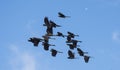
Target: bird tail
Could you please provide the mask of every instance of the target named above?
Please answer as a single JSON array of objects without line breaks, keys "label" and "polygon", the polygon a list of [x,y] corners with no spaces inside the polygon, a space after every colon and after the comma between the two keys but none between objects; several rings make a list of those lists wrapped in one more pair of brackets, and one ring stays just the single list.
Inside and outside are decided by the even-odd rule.
[{"label": "bird tail", "polygon": [[83,53],[88,54],[88,52],[85,52]]},{"label": "bird tail", "polygon": [[58,53],[64,53],[62,52],[58,51]]},{"label": "bird tail", "polygon": [[80,47],[80,45],[76,45],[79,47]]},{"label": "bird tail", "polygon": [[77,57],[73,57],[75,58],[68,57],[68,59],[80,59]]},{"label": "bird tail", "polygon": [[[54,36],[59,36],[57,35],[51,35]],[[63,35],[62,37],[64,37]],[[55,41],[55,38],[54,39]]]},{"label": "bird tail", "polygon": [[58,27],[62,27],[60,25],[56,25]]},{"label": "bird tail", "polygon": [[54,39],[55,41],[55,38],[51,38],[49,39]]},{"label": "bird tail", "polygon": [[71,16],[66,16],[67,18],[71,18]]},{"label": "bird tail", "polygon": [[78,37],[80,36],[78,35],[73,35]]},{"label": "bird tail", "polygon": [[[94,58],[96,57],[90,56],[87,57]],[[84,56],[86,56],[85,54]]]},{"label": "bird tail", "polygon": [[49,44],[49,46],[54,46],[56,45]]},{"label": "bird tail", "polygon": [[81,43],[83,42],[81,41],[77,41]]},{"label": "bird tail", "polygon": [[67,35],[64,35],[62,36],[67,37]]}]

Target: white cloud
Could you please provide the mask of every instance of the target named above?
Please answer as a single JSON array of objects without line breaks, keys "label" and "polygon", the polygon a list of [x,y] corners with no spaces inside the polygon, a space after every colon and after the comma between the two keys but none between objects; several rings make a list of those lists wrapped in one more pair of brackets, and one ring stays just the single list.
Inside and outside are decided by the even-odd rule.
[{"label": "white cloud", "polygon": [[88,8],[85,8],[85,11],[88,11]]},{"label": "white cloud", "polygon": [[21,58],[23,62],[23,69],[21,70],[36,70],[36,65],[34,57],[28,53],[24,53],[22,56],[22,58]]},{"label": "white cloud", "polygon": [[12,70],[36,70],[36,64],[35,57],[31,54],[28,52],[20,51],[17,46],[12,45],[11,48],[11,50],[13,54],[12,59],[10,61],[11,67],[12,65]]},{"label": "white cloud", "polygon": [[113,32],[112,37],[113,40],[116,41],[120,42],[120,32]]},{"label": "white cloud", "polygon": [[36,30],[35,32],[34,29],[35,24],[36,26],[37,21],[36,20],[33,20],[25,22],[27,23],[26,26],[27,30],[30,34],[35,35]]}]

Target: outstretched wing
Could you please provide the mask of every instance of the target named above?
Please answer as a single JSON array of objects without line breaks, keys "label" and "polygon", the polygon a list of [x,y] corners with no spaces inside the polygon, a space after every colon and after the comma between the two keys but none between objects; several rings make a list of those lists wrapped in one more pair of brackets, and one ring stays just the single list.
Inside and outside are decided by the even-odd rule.
[{"label": "outstretched wing", "polygon": [[77,48],[78,53],[80,56],[84,56],[84,52],[79,48]]},{"label": "outstretched wing", "polygon": [[51,53],[52,52],[51,54],[54,58],[56,56],[57,52],[57,50],[53,49],[51,49]]},{"label": "outstretched wing", "polygon": [[65,17],[65,15],[60,12],[58,12],[59,16],[61,16]]},{"label": "outstretched wing", "polygon": [[68,59],[74,59],[75,57],[74,58],[74,53],[71,52],[73,51],[68,50],[68,57],[69,55]]},{"label": "outstretched wing", "polygon": [[57,28],[55,27],[61,27],[61,26],[56,24],[56,23],[51,20],[50,21],[50,26]]},{"label": "outstretched wing", "polygon": [[49,22],[48,17],[45,17],[44,20],[45,25],[43,25],[48,27],[50,25]]}]

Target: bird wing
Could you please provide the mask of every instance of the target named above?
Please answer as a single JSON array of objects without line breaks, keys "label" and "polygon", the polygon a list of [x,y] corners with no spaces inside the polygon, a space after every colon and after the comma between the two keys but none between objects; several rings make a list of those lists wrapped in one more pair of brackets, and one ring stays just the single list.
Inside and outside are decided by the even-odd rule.
[{"label": "bird wing", "polygon": [[59,16],[66,16],[60,12],[58,12]]},{"label": "bird wing", "polygon": [[90,57],[88,56],[84,56],[84,60],[87,64],[88,62]]},{"label": "bird wing", "polygon": [[51,25],[49,23],[48,17],[45,17],[44,20],[45,25],[47,26]]},{"label": "bird wing", "polygon": [[68,53],[69,57],[74,57],[74,53],[73,55],[72,51],[69,50]]}]

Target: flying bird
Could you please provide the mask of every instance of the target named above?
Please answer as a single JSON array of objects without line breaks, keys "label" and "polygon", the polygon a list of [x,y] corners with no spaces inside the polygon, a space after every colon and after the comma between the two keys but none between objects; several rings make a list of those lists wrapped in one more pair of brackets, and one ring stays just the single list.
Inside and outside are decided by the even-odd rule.
[{"label": "flying bird", "polygon": [[[75,47],[76,49],[76,45],[75,45],[71,44],[67,44],[72,51]],[[77,46],[81,46],[79,45],[77,45]]]},{"label": "flying bird", "polygon": [[[49,18],[45,16],[44,18],[44,22],[43,26],[47,27],[46,28],[46,31],[47,35],[46,33],[43,37],[42,35],[43,39],[35,37],[29,38],[29,40],[28,41],[33,43],[33,44],[36,48],[39,44],[39,42],[42,42],[42,44],[44,48],[45,51],[48,51],[50,46],[56,46],[52,44],[49,44],[49,39],[54,39],[56,38],[51,38],[51,36],[52,36],[67,37],[67,41],[66,42],[70,49],[67,51],[68,55],[68,57],[66,58],[71,59],[75,59],[76,57],[75,58],[75,53],[71,51],[75,51],[72,49],[77,48],[77,53],[78,51],[79,56],[83,56],[84,58],[85,63],[88,63],[90,58],[92,57],[85,55],[86,54],[89,52],[85,52],[76,46],[80,46],[76,44],[79,42],[81,43],[83,41],[76,40],[73,38],[80,35],[77,35],[69,31],[67,31],[67,35],[62,34],[64,33],[59,32],[58,31],[56,35],[54,35],[53,30],[55,28],[60,27],[62,26],[57,24],[53,21],[48,19]],[[64,53],[62,52],[61,52],[55,49],[51,49],[50,52],[51,52],[51,56],[56,57],[57,54],[60,53]],[[58,17],[62,18],[66,18],[71,16],[67,16],[60,12],[58,12]]]},{"label": "flying bird", "polygon": [[79,36],[80,35],[75,35],[74,33],[68,31],[67,34],[68,32],[68,36],[69,34],[73,39],[75,36]]},{"label": "flying bird", "polygon": [[89,53],[87,52],[82,51],[80,48],[77,48],[78,53],[80,56],[84,56],[85,53]]},{"label": "flying bird", "polygon": [[53,34],[53,27],[49,26],[49,28],[48,26],[46,30],[47,34],[45,35],[52,36]]},{"label": "flying bird", "polygon": [[63,53],[63,52],[58,51],[54,49],[49,50],[51,51],[51,55],[54,57],[56,57],[57,53]]},{"label": "flying bird", "polygon": [[44,40],[40,38],[32,37],[34,38],[30,38],[28,41],[33,43],[33,45],[37,47],[40,41],[41,42]]},{"label": "flying bird", "polygon": [[63,18],[69,17],[71,16],[67,16],[60,12],[58,12],[58,17]]},{"label": "flying bird", "polygon": [[48,17],[44,17],[44,23],[46,23],[42,25],[45,26],[46,26],[50,28],[51,27],[55,27],[53,28],[60,27],[62,26],[56,24],[56,23],[51,20],[48,20]]},{"label": "flying bird", "polygon": [[73,44],[66,44],[70,47],[69,48],[73,50],[75,47]]},{"label": "flying bird", "polygon": [[59,32],[58,31],[56,35],[53,36],[65,37],[67,36],[62,34],[64,33]]},{"label": "flying bird", "polygon": [[44,17],[44,23],[46,23],[42,25],[45,26],[49,27],[50,26],[49,22],[48,17]]},{"label": "flying bird", "polygon": [[56,28],[56,27],[60,27],[62,26],[58,25],[54,22],[50,20],[50,22],[46,16],[44,20],[45,22],[44,26],[47,26],[46,33],[47,31],[47,35],[52,36],[53,34],[53,27]]},{"label": "flying bird", "polygon": [[74,53],[72,51],[68,50],[68,59],[75,59]]},{"label": "flying bird", "polygon": [[51,36],[45,35],[41,37],[45,38],[44,39],[44,42],[49,42],[49,39],[56,39],[54,38],[49,37]]},{"label": "flying bird", "polygon": [[73,44],[73,45],[77,46],[77,43],[80,42],[81,44],[82,41],[75,40],[71,40],[71,41]]},{"label": "flying bird", "polygon": [[64,37],[66,36],[61,33],[61,32],[57,32],[57,36],[61,36]]},{"label": "flying bird", "polygon": [[49,46],[56,46],[51,44],[50,44],[47,42],[42,42],[42,44],[44,48],[44,50],[48,51],[49,50]]},{"label": "flying bird", "polygon": [[84,58],[85,63],[88,63],[90,58],[90,56],[85,55]]},{"label": "flying bird", "polygon": [[70,34],[69,36],[68,34],[66,43],[71,43],[72,41]]},{"label": "flying bird", "polygon": [[56,28],[57,27],[61,27],[61,26],[56,24],[56,23],[51,20],[50,21],[50,26]]},{"label": "flying bird", "polygon": [[53,23],[52,25],[48,19],[48,17],[44,17],[44,21],[45,25],[44,23],[43,26],[47,26],[46,33],[47,31],[47,35],[53,35]]}]

